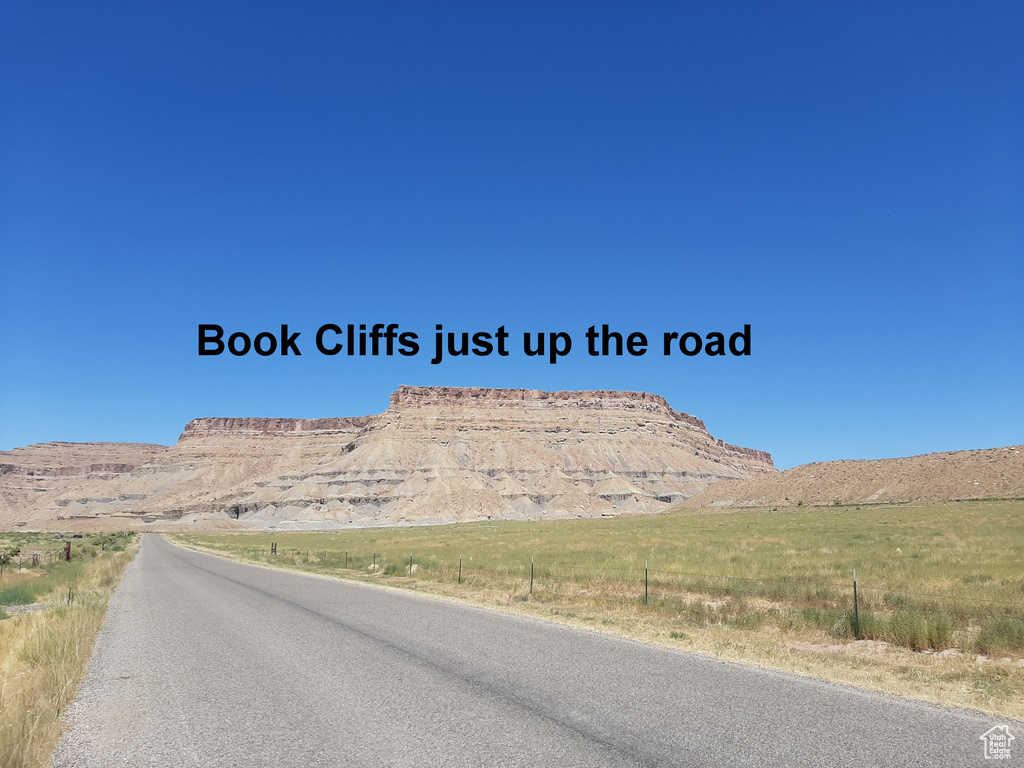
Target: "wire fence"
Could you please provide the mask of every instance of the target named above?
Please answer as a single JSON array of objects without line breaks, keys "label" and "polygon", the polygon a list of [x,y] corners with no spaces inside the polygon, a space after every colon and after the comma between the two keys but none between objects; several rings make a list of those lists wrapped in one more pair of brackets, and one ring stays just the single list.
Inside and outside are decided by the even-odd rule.
[{"label": "wire fence", "polygon": [[[606,604],[635,604],[678,614],[681,618],[701,622],[733,623],[750,627],[796,615],[801,622],[829,630],[835,635],[860,639],[884,639],[918,649],[942,649],[953,646],[997,647],[1012,652],[1024,652],[1024,600],[980,596],[979,585],[961,594],[907,590],[866,584],[852,572],[849,581],[820,581],[797,578],[761,578],[689,571],[676,567],[650,567],[649,561],[630,566],[528,561],[500,563],[460,558],[421,557],[381,552],[279,549],[276,544],[252,550],[254,557],[270,560],[281,559],[302,567],[348,571],[462,585],[505,589],[519,599],[550,601],[573,599]],[[995,644],[984,639],[995,631]]]},{"label": "wire fence", "polygon": [[10,573],[44,568],[52,563],[62,561],[69,558],[69,549],[66,545],[58,549],[35,550],[26,552],[6,550],[0,552],[0,580],[2,580],[5,572]]}]

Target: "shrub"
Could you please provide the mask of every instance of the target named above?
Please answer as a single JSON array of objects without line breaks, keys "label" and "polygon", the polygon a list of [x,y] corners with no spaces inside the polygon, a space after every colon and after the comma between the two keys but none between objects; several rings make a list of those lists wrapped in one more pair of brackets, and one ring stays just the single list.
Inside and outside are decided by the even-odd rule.
[{"label": "shrub", "polygon": [[845,618],[839,611],[810,606],[802,608],[799,612],[798,624],[815,629],[825,629],[829,630],[838,637],[845,637]]},{"label": "shrub", "polygon": [[889,617],[884,630],[881,634],[883,638],[894,644],[910,648],[917,651],[929,649],[942,650],[950,647],[953,633],[952,621],[946,613],[935,613],[927,614],[917,611],[897,611]]},{"label": "shrub", "polygon": [[897,611],[890,616],[888,622],[888,640],[894,644],[904,646],[916,650],[922,650],[928,648],[928,630],[927,621],[922,613],[911,611]]},{"label": "shrub", "polygon": [[974,574],[963,577],[960,582],[966,585],[977,584],[984,584],[996,581],[994,577],[988,574]]},{"label": "shrub", "polygon": [[876,640],[883,639],[885,633],[884,622],[878,618],[871,612],[864,610],[860,612],[860,622],[861,638]]},{"label": "shrub", "polygon": [[882,623],[878,621],[872,612],[865,610],[860,611],[856,618],[853,611],[849,610],[842,613],[832,626],[832,634],[837,637],[847,639],[855,639],[859,622],[860,639],[883,639],[885,632]]},{"label": "shrub", "polygon": [[929,647],[935,650],[943,650],[951,646],[951,639],[953,631],[952,622],[949,616],[944,613],[930,614],[927,618],[927,638]]},{"label": "shrub", "polygon": [[756,612],[749,612],[736,615],[729,618],[727,623],[734,627],[742,629],[751,630],[760,629],[767,622],[767,617],[763,614]]},{"label": "shrub", "polygon": [[19,584],[0,590],[0,606],[19,605],[26,605],[34,603],[36,599],[36,593],[25,584]]},{"label": "shrub", "polygon": [[976,651],[988,655],[999,652],[1019,652],[1024,651],[1024,620],[1008,617],[997,617],[984,622],[976,641]]},{"label": "shrub", "polygon": [[856,636],[856,625],[853,611],[848,611],[842,613],[832,624],[831,631],[834,636],[844,639],[854,639]]}]

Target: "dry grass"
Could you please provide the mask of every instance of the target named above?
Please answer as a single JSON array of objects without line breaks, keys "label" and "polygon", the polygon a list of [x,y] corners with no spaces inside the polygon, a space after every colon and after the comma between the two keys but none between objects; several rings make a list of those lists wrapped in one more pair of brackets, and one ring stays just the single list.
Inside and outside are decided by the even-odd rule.
[{"label": "dry grass", "polygon": [[108,600],[125,567],[134,555],[135,547],[122,552],[105,552],[95,558],[86,557],[74,580],[62,584],[43,599],[49,605],[42,610],[12,614],[0,622],[0,768],[41,768],[47,764],[60,732],[60,714],[70,702],[81,679],[96,636],[104,617]]},{"label": "dry grass", "polygon": [[690,613],[665,611],[633,601],[609,599],[607,594],[596,596],[588,590],[567,590],[554,599],[546,595],[502,594],[497,590],[440,590],[437,585],[408,584],[404,586],[441,594],[482,606],[559,621],[575,626],[733,661],[766,667],[878,690],[948,706],[972,708],[1003,716],[1024,720],[1024,661],[1010,657],[988,657],[953,649],[941,652],[918,652],[882,641],[840,640],[791,616],[787,626],[778,626],[782,622],[764,621],[754,613],[739,614],[738,620],[729,621],[730,605],[709,595],[696,596],[693,604],[704,618],[696,621]]}]

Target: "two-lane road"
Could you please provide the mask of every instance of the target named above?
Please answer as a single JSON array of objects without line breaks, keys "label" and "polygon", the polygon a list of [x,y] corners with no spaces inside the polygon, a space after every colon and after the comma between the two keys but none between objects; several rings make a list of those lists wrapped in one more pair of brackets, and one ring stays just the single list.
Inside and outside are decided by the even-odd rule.
[{"label": "two-lane road", "polygon": [[[248,566],[176,547],[156,536],[148,536],[113,598],[82,688],[67,716],[69,724],[54,761],[55,768],[366,766],[773,766],[985,766],[980,735],[1001,720],[697,656],[401,592]],[[1010,722],[1011,731],[1024,737],[1020,724]]]}]

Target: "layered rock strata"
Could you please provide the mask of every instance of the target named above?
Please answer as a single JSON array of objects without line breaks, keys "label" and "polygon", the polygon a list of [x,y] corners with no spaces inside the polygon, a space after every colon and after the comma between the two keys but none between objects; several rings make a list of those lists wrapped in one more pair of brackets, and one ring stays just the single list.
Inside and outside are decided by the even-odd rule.
[{"label": "layered rock strata", "polygon": [[[513,389],[402,387],[392,394],[390,407],[382,414],[362,417],[313,419],[203,418],[189,422],[175,446],[151,451],[146,462],[110,477],[84,478],[43,495],[19,516],[35,525],[100,519],[108,522],[233,520],[248,526],[321,527],[446,522],[465,520],[582,517],[658,511],[689,498],[715,482],[775,472],[769,454],[713,439],[700,419],[671,409],[663,397],[646,393],[605,391],[559,392]],[[16,453],[0,454],[0,464]]]},{"label": "layered rock strata", "polygon": [[38,517],[43,509],[54,513],[56,502],[71,488],[86,487],[101,488],[147,464],[168,450],[165,446],[149,444],[111,443],[74,443],[55,442],[33,445],[0,453],[0,527],[5,529]]}]

